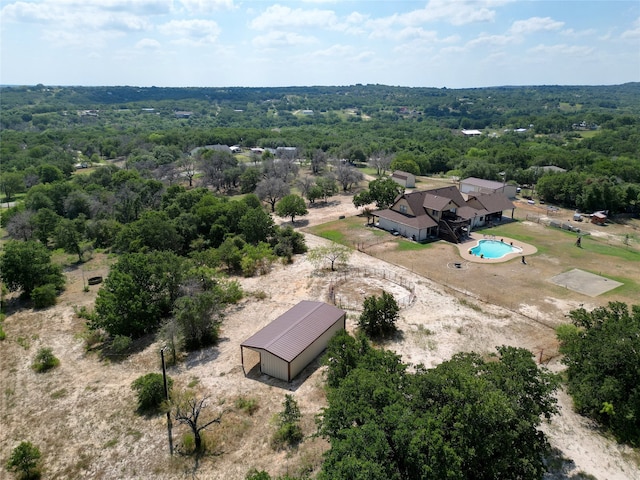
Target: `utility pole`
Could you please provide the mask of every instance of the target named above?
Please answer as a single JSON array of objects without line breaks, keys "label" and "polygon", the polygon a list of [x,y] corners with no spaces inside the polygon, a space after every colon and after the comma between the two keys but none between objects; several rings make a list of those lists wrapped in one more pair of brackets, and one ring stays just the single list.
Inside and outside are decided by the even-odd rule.
[{"label": "utility pole", "polygon": [[[162,365],[165,396],[168,405],[169,399],[169,395],[167,379],[165,362],[164,355],[164,349],[167,347],[163,347],[160,351],[161,355],[161,359]],[[166,414],[167,419],[168,440],[169,444],[170,455],[173,455],[172,429],[171,416],[171,410],[169,407]]]}]

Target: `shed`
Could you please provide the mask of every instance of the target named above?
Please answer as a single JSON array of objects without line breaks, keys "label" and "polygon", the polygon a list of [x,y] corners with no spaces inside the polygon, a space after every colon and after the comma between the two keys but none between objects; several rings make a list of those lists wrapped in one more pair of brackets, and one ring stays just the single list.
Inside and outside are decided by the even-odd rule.
[{"label": "shed", "polygon": [[340,330],[345,330],[346,312],[334,306],[319,301],[301,301],[243,342],[241,346],[241,360],[244,371],[244,347],[260,354],[260,372],[290,382],[325,349],[331,337]]},{"label": "shed", "polygon": [[415,176],[411,173],[397,170],[392,173],[392,180],[393,180],[400,185],[406,188],[415,188]]},{"label": "shed", "polygon": [[593,213],[591,216],[591,223],[603,225],[601,224],[605,224],[607,220],[607,216],[605,211],[600,211]]}]

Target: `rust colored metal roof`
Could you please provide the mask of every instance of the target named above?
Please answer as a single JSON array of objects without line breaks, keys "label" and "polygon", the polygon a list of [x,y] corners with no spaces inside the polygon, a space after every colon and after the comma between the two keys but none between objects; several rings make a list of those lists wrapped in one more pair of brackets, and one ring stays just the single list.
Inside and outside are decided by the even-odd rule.
[{"label": "rust colored metal roof", "polygon": [[288,362],[293,360],[342,317],[347,313],[336,307],[323,302],[311,301],[302,301],[284,313],[243,342],[240,346],[257,349],[262,349]]}]

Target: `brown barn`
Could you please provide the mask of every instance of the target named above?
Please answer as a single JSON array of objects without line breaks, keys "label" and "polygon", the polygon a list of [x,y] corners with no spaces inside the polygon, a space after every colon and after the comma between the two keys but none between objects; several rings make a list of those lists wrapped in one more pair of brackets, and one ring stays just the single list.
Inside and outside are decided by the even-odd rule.
[{"label": "brown barn", "polygon": [[311,301],[302,301],[296,305],[246,340],[241,345],[241,359],[244,371],[244,347],[260,354],[260,372],[290,382],[327,347],[328,342],[333,335],[340,330],[345,329],[346,312],[336,307],[323,302]]}]

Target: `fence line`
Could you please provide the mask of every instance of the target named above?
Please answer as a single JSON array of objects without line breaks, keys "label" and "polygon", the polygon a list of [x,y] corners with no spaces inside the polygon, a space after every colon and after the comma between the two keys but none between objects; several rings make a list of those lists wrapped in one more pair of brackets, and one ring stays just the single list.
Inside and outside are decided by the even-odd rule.
[{"label": "fence line", "polygon": [[336,272],[329,285],[328,298],[332,303],[340,308],[357,311],[362,311],[363,307],[361,303],[353,302],[346,298],[336,293],[336,288],[355,277],[375,277],[386,280],[401,286],[410,292],[408,295],[398,298],[394,295],[395,300],[400,308],[407,308],[415,299],[415,284],[405,277],[393,272],[387,270],[364,267],[353,267],[347,272]]}]

